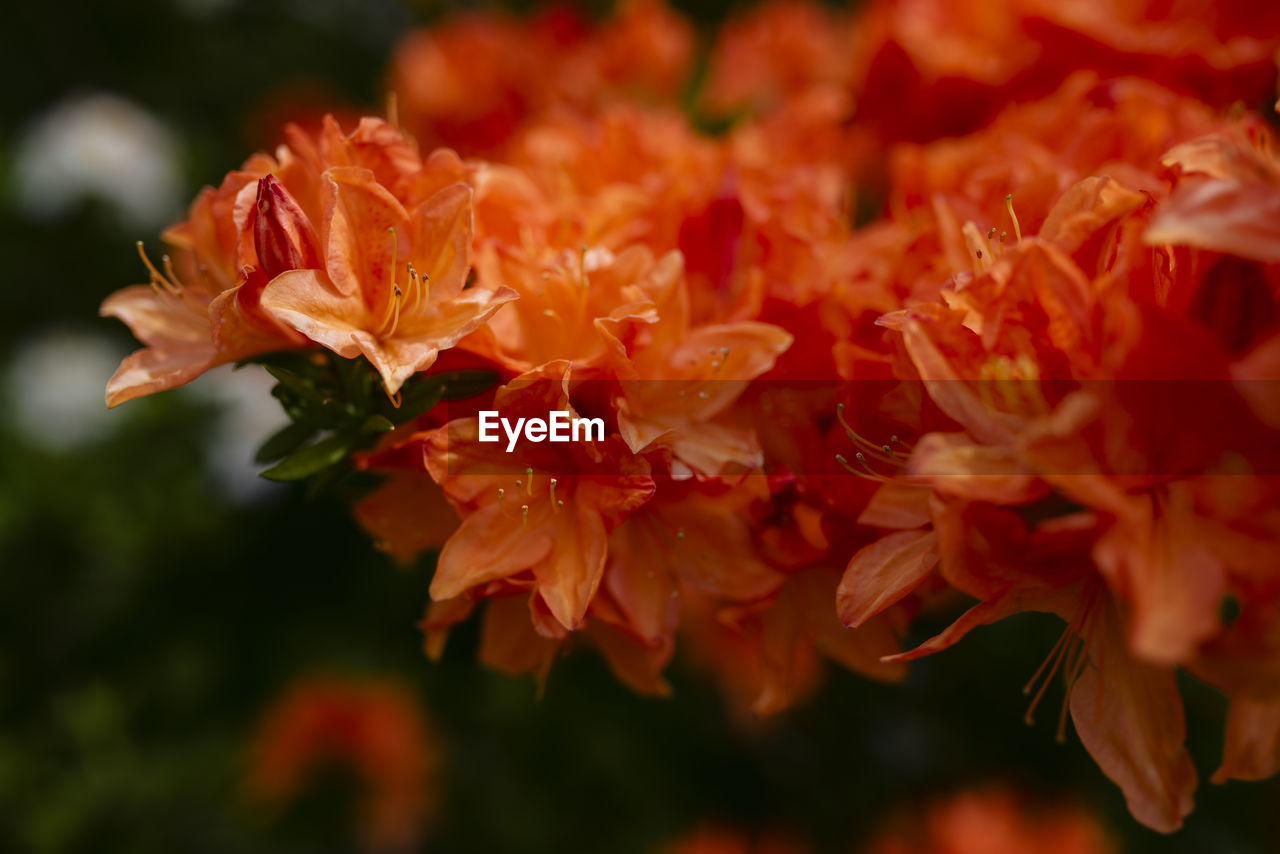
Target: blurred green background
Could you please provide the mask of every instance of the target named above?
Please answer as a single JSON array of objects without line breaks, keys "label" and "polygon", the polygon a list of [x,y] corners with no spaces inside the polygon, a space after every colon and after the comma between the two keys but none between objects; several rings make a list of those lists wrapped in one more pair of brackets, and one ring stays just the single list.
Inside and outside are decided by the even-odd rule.
[{"label": "blurred green background", "polygon": [[[0,199],[0,394],[0,852],[331,852],[353,850],[353,782],[332,774],[284,811],[257,808],[244,795],[248,740],[262,711],[297,677],[318,671],[395,677],[420,697],[441,744],[437,808],[425,823],[424,850],[444,852],[645,852],[703,822],[785,832],[823,852],[852,852],[893,808],[984,780],[1010,780],[1029,791],[1084,800],[1133,851],[1262,854],[1280,849],[1280,783],[1204,785],[1185,831],[1165,838],[1139,827],[1075,738],[1055,745],[1049,713],[1035,730],[1023,726],[1021,687],[1061,630],[1053,618],[1026,615],[977,632],[955,650],[917,663],[906,686],[885,687],[833,670],[823,692],[789,714],[754,727],[733,726],[722,701],[705,682],[674,668],[675,699],[643,700],[617,684],[595,657],[581,654],[557,665],[540,700],[533,683],[485,671],[474,662],[475,628],[461,629],[440,666],[423,659],[416,624],[427,597],[430,561],[402,571],[373,551],[340,503],[253,479],[252,449],[282,419],[261,375],[224,373],[108,413],[100,397],[106,378],[133,344],[121,323],[96,318],[103,296],[142,277],[132,242],[153,240],[196,192],[264,145],[289,100],[378,107],[389,49],[405,28],[444,12],[439,6],[376,0],[158,0],[122,3],[74,1],[8,7],[1,63]],[[78,174],[79,164],[115,153],[83,148],[86,128],[105,117],[124,124],[156,157],[103,178]],[[1203,778],[1216,766],[1224,709],[1220,696],[1188,684],[1190,746]],[[706,2],[688,10],[705,28],[727,10]]]}]

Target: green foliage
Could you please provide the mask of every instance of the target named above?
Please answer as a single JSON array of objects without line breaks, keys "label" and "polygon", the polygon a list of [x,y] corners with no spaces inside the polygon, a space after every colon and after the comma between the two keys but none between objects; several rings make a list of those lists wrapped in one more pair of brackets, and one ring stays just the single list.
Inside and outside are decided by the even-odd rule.
[{"label": "green foliage", "polygon": [[352,452],[372,447],[380,435],[424,415],[439,402],[475,396],[497,383],[497,375],[487,371],[462,371],[415,376],[405,383],[395,400],[384,394],[381,381],[373,367],[364,359],[346,359],[322,352],[284,352],[244,361],[241,366],[260,362],[277,383],[272,392],[292,422],[265,441],[254,458],[258,463],[276,463],[260,474],[268,480],[288,482],[321,476],[326,485],[348,468]]}]

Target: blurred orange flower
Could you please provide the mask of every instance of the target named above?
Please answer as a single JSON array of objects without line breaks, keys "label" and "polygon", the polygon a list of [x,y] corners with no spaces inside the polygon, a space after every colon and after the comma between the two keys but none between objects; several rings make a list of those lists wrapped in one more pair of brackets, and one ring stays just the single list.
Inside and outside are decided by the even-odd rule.
[{"label": "blurred orange flower", "polygon": [[873,854],[1115,854],[1117,846],[1097,819],[1080,806],[1045,803],[1031,803],[1005,788],[987,788],[967,791],[930,805],[921,815],[905,814],[887,830],[867,850]]},{"label": "blurred orange flower", "polygon": [[385,680],[319,676],[298,681],[273,703],[259,721],[252,745],[246,793],[256,802],[274,808],[283,807],[303,793],[317,770],[331,762],[351,772],[362,784],[359,807],[360,847],[370,853],[415,851],[422,834],[422,822],[431,805],[430,775],[436,763],[435,749],[419,703],[401,684]]}]

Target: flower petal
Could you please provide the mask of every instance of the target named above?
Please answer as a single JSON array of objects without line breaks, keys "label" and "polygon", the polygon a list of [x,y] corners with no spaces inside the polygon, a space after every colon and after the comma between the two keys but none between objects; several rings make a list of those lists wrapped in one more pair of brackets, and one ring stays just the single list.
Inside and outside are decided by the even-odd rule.
[{"label": "flower petal", "polygon": [[1264,780],[1280,771],[1280,700],[1259,700],[1244,698],[1232,699],[1228,712],[1225,742],[1222,763],[1212,777],[1214,783],[1223,783],[1230,779],[1251,780]]},{"label": "flower petal", "polygon": [[893,533],[859,550],[851,559],[836,591],[836,609],[841,621],[847,626],[856,627],[906,596],[928,576],[938,559],[936,534],[932,531],[912,530]]},{"label": "flower petal", "polygon": [[531,568],[548,556],[553,546],[551,536],[543,529],[526,527],[505,513],[500,504],[489,504],[467,517],[441,551],[430,587],[430,596],[437,601],[452,598],[477,585],[507,577]]},{"label": "flower petal", "polygon": [[540,594],[553,615],[567,630],[578,628],[602,578],[607,551],[607,536],[599,508],[576,495],[559,513],[559,524],[555,526],[555,543],[549,554],[533,567]]},{"label": "flower petal", "polygon": [[1104,773],[1123,790],[1129,810],[1139,822],[1166,834],[1178,829],[1191,809],[1196,782],[1196,771],[1184,747],[1185,729],[1183,709],[1173,670],[1140,663],[1129,653],[1118,613],[1110,603],[1100,606],[1091,619],[1101,621],[1088,637],[1089,664],[1073,687],[1069,700],[1072,717],[1082,742]]}]

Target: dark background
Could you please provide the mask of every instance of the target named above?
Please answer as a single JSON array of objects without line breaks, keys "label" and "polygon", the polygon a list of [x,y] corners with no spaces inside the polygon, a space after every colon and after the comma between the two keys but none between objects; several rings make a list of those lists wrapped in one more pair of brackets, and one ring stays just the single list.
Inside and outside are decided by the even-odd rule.
[{"label": "dark background", "polygon": [[[248,740],[260,713],[294,678],[317,670],[397,678],[420,696],[442,745],[438,808],[427,824],[425,848],[439,852],[646,851],[704,821],[788,833],[824,852],[853,851],[896,808],[973,783],[1005,779],[1030,792],[1083,800],[1133,852],[1264,852],[1280,850],[1280,783],[1203,785],[1185,831],[1165,838],[1139,827],[1073,735],[1060,747],[1051,733],[1060,697],[1047,696],[1040,727],[1024,727],[1021,688],[1061,631],[1055,618],[1025,615],[976,632],[955,650],[916,663],[905,686],[883,687],[834,669],[823,692],[786,716],[752,727],[733,726],[720,698],[702,681],[673,668],[674,700],[643,700],[619,685],[589,653],[558,663],[540,700],[532,682],[488,672],[474,662],[474,629],[459,631],[440,666],[423,659],[415,623],[427,598],[430,560],[401,571],[372,550],[341,504],[283,487],[246,487],[255,421],[234,438],[242,410],[269,419],[273,405],[262,384],[242,376],[138,401],[102,415],[101,384],[132,343],[121,323],[96,318],[103,296],[141,278],[133,241],[156,241],[161,225],[132,223],[107,201],[86,198],[54,214],[37,214],[18,189],[23,136],[56,104],[77,96],[113,92],[159,118],[175,139],[178,214],[202,184],[217,182],[252,150],[269,144],[280,104],[296,99],[380,108],[389,48],[406,28],[445,11],[436,5],[373,0],[251,0],[105,3],[82,0],[7,8],[0,62],[0,378],[0,852],[314,852],[350,849],[354,783],[333,773],[284,812],[258,809],[243,796]],[[1221,697],[1187,682],[1190,747],[1204,780],[1217,764],[1225,704]],[[705,27],[727,10],[706,2],[688,11]]]}]

